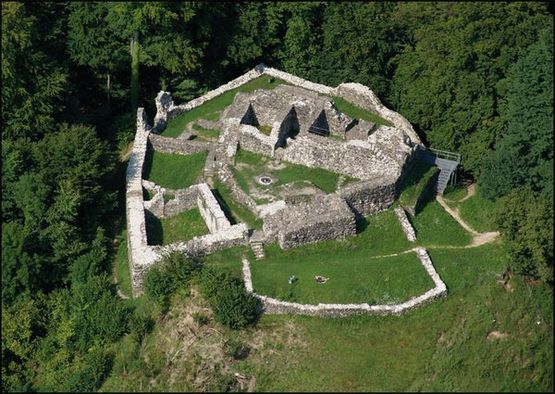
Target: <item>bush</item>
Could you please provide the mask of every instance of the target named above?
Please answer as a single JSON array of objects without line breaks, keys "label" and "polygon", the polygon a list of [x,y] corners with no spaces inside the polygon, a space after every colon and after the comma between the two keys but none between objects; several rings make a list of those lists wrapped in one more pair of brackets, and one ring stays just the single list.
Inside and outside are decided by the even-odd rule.
[{"label": "bush", "polygon": [[258,303],[256,298],[251,294],[247,293],[241,280],[233,277],[229,274],[225,272],[220,272],[207,268],[202,273],[200,287],[203,295],[208,301],[214,313],[215,320],[221,324],[230,328],[235,329],[242,328],[256,321],[258,311]]},{"label": "bush", "polygon": [[179,288],[187,285],[200,267],[199,263],[186,257],[183,253],[174,252],[163,259],[158,266],[151,268],[146,274],[144,280],[144,290],[146,295],[150,298],[162,304],[168,301],[169,297]]},{"label": "bush", "polygon": [[87,354],[84,359],[83,362],[84,367],[69,377],[68,386],[70,392],[91,392],[96,390],[104,380],[112,365],[112,356],[100,350],[96,350]]},{"label": "bush", "polygon": [[160,267],[153,267],[145,274],[144,281],[144,292],[149,298],[159,303],[164,303],[174,291],[173,285],[174,283],[171,277],[166,274],[164,269]]}]

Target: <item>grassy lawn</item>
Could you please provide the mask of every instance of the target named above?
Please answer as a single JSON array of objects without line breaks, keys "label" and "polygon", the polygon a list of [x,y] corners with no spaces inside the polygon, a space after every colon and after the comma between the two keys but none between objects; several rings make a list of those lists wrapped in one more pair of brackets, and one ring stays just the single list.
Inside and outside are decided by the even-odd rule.
[{"label": "grassy lawn", "polygon": [[174,189],[181,189],[186,188],[196,183],[199,176],[202,173],[207,155],[206,151],[188,155],[172,154],[153,151],[148,151],[145,159],[144,170],[144,178],[153,182],[162,187]]},{"label": "grassy lawn", "polygon": [[192,127],[196,132],[196,134],[200,137],[198,138],[204,139],[209,141],[213,141],[219,137],[220,131],[218,130],[205,128],[195,123]]},{"label": "grassy lawn", "polygon": [[422,161],[415,161],[404,179],[399,199],[400,204],[406,207],[415,205],[424,188],[432,176],[440,170],[437,167],[428,165]]},{"label": "grassy lawn", "polygon": [[197,107],[170,120],[161,135],[168,137],[177,137],[182,133],[188,123],[200,119],[204,119],[212,121],[218,120],[222,111],[228,106],[232,104],[236,94],[239,92],[251,92],[257,89],[265,89],[270,90],[286,82],[275,78],[269,83],[269,76],[261,76],[237,88],[228,91],[212,99]]},{"label": "grassy lawn", "polygon": [[246,246],[238,246],[236,247],[222,250],[204,257],[203,263],[207,266],[217,267],[232,274],[236,277],[242,279],[242,257],[243,255],[252,260],[254,257],[250,248]]},{"label": "grassy lawn", "polygon": [[493,220],[492,214],[495,208],[495,203],[481,197],[478,190],[474,195],[462,202],[458,201],[467,194],[465,194],[457,200],[458,194],[451,193],[446,201],[451,208],[458,209],[461,217],[465,222],[478,232],[488,232],[498,230]]},{"label": "grassy lawn", "polygon": [[[249,193],[251,186],[267,188],[270,190],[276,191],[279,186],[292,182],[304,180],[310,182],[328,194],[336,191],[337,181],[340,175],[320,168],[310,168],[305,166],[284,162],[285,168],[276,170],[270,168],[267,166],[273,162],[272,158],[240,149],[235,156],[235,166],[233,170],[238,183],[245,192]],[[264,174],[273,175],[278,180],[266,187],[254,183],[253,178]],[[248,165],[241,168],[236,167],[240,163]]]},{"label": "grassy lawn", "polygon": [[467,187],[460,185],[454,185],[448,184],[444,191],[443,197],[447,200],[459,201],[460,199],[464,198],[467,194]]},{"label": "grassy lawn", "polygon": [[[434,250],[430,253],[435,266],[449,288],[449,296],[400,316],[355,316],[337,319],[286,315],[263,315],[256,327],[237,331],[226,330],[211,320],[205,326],[193,325],[190,330],[183,327],[198,309],[198,298],[180,294],[173,298],[170,312],[162,319],[158,319],[154,330],[141,342],[132,346],[129,335],[116,344],[114,367],[100,391],[173,391],[226,390],[220,383],[232,380],[235,372],[256,378],[255,391],[546,391],[553,392],[553,302],[552,289],[546,285],[526,283],[520,276],[510,280],[511,292],[498,284],[498,276],[504,269],[507,257],[502,245],[491,244],[468,250]],[[232,340],[239,341],[251,350],[244,359],[224,358],[225,344]],[[508,335],[505,339],[487,339],[492,330]],[[143,311],[151,310],[139,300],[128,300]],[[222,257],[221,265],[229,263]]]},{"label": "grassy lawn", "polygon": [[336,96],[332,96],[332,99],[336,107],[340,112],[344,113],[350,117],[356,119],[360,119],[368,121],[376,124],[377,125],[382,125],[391,126],[390,122],[382,118],[376,114],[371,112],[352,103],[340,97]]},{"label": "grassy lawn", "polygon": [[[316,254],[301,256],[301,258],[294,259],[279,251],[279,247],[275,244],[267,246],[268,257],[263,261],[251,261],[251,269],[253,277],[253,285],[256,292],[283,300],[314,304],[323,303],[351,303],[392,304],[402,302],[414,296],[419,295],[433,287],[433,282],[414,253],[410,253],[398,256],[381,258],[369,258],[365,254],[347,250],[346,253],[338,253],[323,255]],[[321,285],[314,280],[316,274],[330,279]],[[293,274],[299,279],[293,285],[288,284],[288,278]]]},{"label": "grassy lawn", "polygon": [[215,188],[213,191],[215,196],[226,215],[232,224],[243,222],[247,224],[250,228],[257,229],[262,229],[262,220],[255,216],[250,210],[234,200],[234,199],[229,188],[218,180],[215,180],[214,184]]},{"label": "grassy lawn", "polygon": [[209,231],[197,207],[189,210],[169,218],[159,219],[151,215],[147,216],[146,224],[147,228],[148,245],[167,245],[179,241],[186,241],[201,235],[207,234]]},{"label": "grassy lawn", "polygon": [[423,246],[452,245],[455,246],[463,246],[469,244],[473,237],[457,223],[441,206],[438,202],[434,200],[428,203],[423,207],[422,211],[413,218],[409,216],[409,219],[412,223],[416,231],[417,243]]}]

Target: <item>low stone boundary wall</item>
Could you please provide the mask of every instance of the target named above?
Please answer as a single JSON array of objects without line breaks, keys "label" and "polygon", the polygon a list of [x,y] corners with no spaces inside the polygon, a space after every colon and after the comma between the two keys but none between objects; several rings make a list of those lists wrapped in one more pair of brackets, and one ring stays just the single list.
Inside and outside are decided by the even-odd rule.
[{"label": "low stone boundary wall", "polygon": [[402,207],[398,207],[394,209],[394,210],[398,218],[402,228],[408,240],[412,242],[416,241],[416,236],[415,231],[412,225],[408,219],[405,211]]},{"label": "low stone boundary wall", "polygon": [[339,189],[337,193],[344,199],[354,212],[361,216],[367,216],[384,210],[390,207],[394,200],[396,190],[394,181],[388,183],[387,179],[379,178],[349,184]]},{"label": "low stone boundary wall", "polygon": [[269,67],[262,65],[258,65],[263,68],[263,73],[276,78],[281,79],[293,85],[297,86],[323,94],[329,95],[333,94],[334,89],[330,87],[312,82],[285,72]]},{"label": "low stone boundary wall", "polygon": [[208,142],[181,139],[177,138],[165,137],[151,133],[149,136],[149,140],[154,150],[159,152],[186,155],[203,151],[206,151],[210,149],[211,144]]},{"label": "low stone boundary wall", "polygon": [[197,185],[197,202],[199,210],[209,230],[213,234],[219,231],[230,229],[231,225],[208,186],[205,182],[201,184]]},{"label": "low stone boundary wall", "polygon": [[161,247],[157,247],[157,252],[161,257],[175,251],[184,253],[190,257],[201,257],[215,252],[221,250],[241,245],[246,245],[248,241],[248,227],[243,223],[239,223],[224,230],[194,238],[186,242],[179,242]]},{"label": "low stone boundary wall", "polygon": [[260,154],[267,156],[272,156],[273,154],[274,146],[277,140],[269,136],[262,134],[256,127],[248,125],[241,125],[239,129],[239,147],[248,151]]},{"label": "low stone boundary wall", "polygon": [[405,302],[399,304],[385,305],[370,305],[366,303],[354,304],[303,304],[278,300],[273,298],[257,294],[254,291],[249,263],[246,258],[242,258],[243,268],[243,274],[246,291],[252,294],[261,301],[265,313],[276,314],[282,314],[286,313],[293,314],[326,317],[339,317],[357,314],[399,315],[403,313],[432,301],[437,298],[443,296],[447,293],[447,288],[435,270],[431,261],[425,249],[417,247],[414,251],[434,283],[434,287],[423,294],[412,298]]}]

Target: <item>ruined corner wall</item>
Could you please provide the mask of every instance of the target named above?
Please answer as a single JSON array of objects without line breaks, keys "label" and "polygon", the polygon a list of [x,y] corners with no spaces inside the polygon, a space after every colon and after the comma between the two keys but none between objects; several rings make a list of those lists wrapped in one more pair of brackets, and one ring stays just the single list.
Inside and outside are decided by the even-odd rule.
[{"label": "ruined corner wall", "polygon": [[260,132],[257,128],[249,125],[241,125],[239,128],[239,134],[238,139],[240,148],[252,152],[260,154],[267,156],[272,156],[273,154],[274,146],[277,140]]},{"label": "ruined corner wall", "polygon": [[335,194],[319,196],[308,202],[292,205],[264,217],[263,230],[268,239],[277,239],[281,248],[286,249],[309,243],[319,242],[324,240],[337,239],[356,234],[356,224],[354,214],[342,198]]},{"label": "ruined corner wall", "polygon": [[375,178],[368,180],[362,181],[350,184],[336,191],[346,202],[356,214],[363,216],[367,216],[384,210],[390,207],[394,201],[396,192],[396,184],[394,179]]},{"label": "ruined corner wall", "polygon": [[206,183],[198,184],[197,204],[200,212],[208,228],[211,233],[216,233],[219,231],[230,229],[231,225],[229,221],[220,207],[217,201]]}]

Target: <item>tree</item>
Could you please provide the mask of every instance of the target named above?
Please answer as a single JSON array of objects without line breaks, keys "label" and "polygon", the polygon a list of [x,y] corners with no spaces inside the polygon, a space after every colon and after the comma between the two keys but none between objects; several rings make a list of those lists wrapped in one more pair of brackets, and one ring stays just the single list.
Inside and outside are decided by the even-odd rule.
[{"label": "tree", "polygon": [[413,30],[414,44],[406,46],[396,60],[398,67],[395,74],[390,100],[408,119],[424,132],[432,147],[461,152],[465,169],[479,175],[482,159],[499,138],[504,126],[504,120],[500,113],[500,108],[506,95],[505,82],[509,69],[530,44],[536,41],[540,31],[550,20],[545,4],[519,3],[502,4],[434,3],[431,11],[427,11],[415,18],[414,22],[430,20],[430,23],[406,27],[407,32]]},{"label": "tree", "polygon": [[547,281],[553,281],[553,249],[554,245],[553,234],[554,223],[553,218],[553,195],[542,194],[538,195],[528,189],[520,188],[512,191],[507,195],[498,200],[495,215],[495,220],[508,245],[511,258],[510,267],[516,272],[531,275]]},{"label": "tree", "polygon": [[484,161],[484,169],[479,181],[481,191],[485,197],[492,199],[509,193],[512,189],[527,184],[533,191],[551,193],[553,185],[553,40],[553,22],[551,21],[547,29],[543,31],[538,41],[530,46],[512,69],[507,79],[507,103],[503,112],[507,125],[506,130],[495,150],[488,155]]}]

